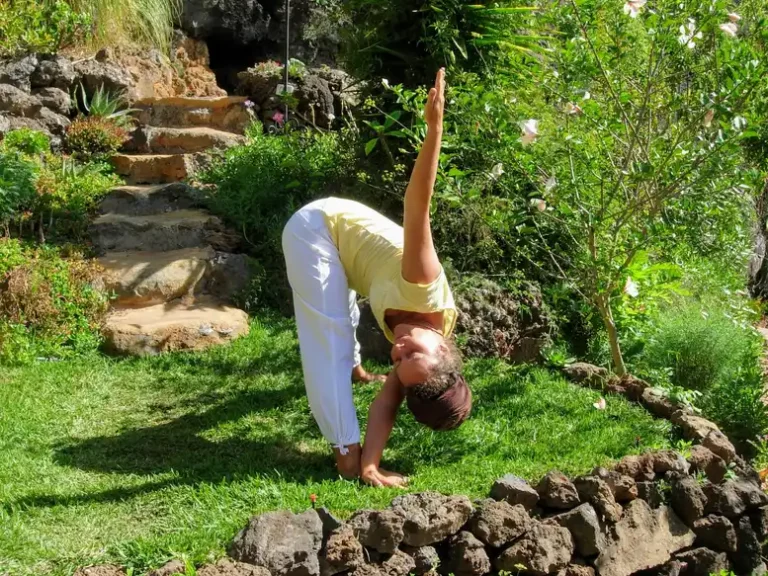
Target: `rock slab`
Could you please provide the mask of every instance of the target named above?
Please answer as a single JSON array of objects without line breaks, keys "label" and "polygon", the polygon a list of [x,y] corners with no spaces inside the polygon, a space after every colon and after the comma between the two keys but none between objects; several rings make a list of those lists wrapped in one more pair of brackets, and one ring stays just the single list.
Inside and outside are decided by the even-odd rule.
[{"label": "rock slab", "polygon": [[391,508],[395,512],[403,517],[404,544],[415,547],[431,545],[441,541],[458,532],[461,527],[468,521],[472,513],[472,504],[466,496],[446,496],[433,492],[403,495],[393,500]]}]

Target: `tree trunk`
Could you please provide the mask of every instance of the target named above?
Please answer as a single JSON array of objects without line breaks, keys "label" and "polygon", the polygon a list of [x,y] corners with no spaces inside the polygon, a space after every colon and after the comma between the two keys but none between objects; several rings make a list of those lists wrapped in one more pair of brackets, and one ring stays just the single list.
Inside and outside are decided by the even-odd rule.
[{"label": "tree trunk", "polygon": [[614,371],[619,376],[623,376],[627,373],[613,315],[609,299],[600,295],[597,300],[597,306],[607,332],[612,356]]}]

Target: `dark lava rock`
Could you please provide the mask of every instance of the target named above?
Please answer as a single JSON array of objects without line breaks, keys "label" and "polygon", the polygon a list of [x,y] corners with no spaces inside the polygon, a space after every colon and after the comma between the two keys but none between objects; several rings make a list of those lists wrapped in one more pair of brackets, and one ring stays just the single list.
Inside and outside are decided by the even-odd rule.
[{"label": "dark lava rock", "polygon": [[38,65],[38,61],[36,55],[26,55],[20,58],[0,61],[0,84],[5,84],[13,86],[27,93],[31,92],[31,77]]},{"label": "dark lava rock", "polygon": [[458,576],[481,576],[491,571],[491,563],[483,544],[469,532],[463,531],[448,539],[446,560],[438,569],[441,574]]},{"label": "dark lava rock", "polygon": [[613,470],[608,470],[599,466],[593,470],[592,475],[598,477],[608,485],[613,494],[616,501],[622,503],[632,501],[638,497],[638,491],[636,482],[632,477],[625,475]]},{"label": "dark lava rock", "polygon": [[681,410],[674,413],[671,419],[673,423],[681,428],[686,439],[700,442],[713,430],[719,430],[716,424],[702,417]]},{"label": "dark lava rock", "polygon": [[391,506],[392,510],[404,518],[403,530],[404,534],[403,542],[408,545],[417,547],[429,545],[439,542],[456,533],[469,519],[473,511],[471,501],[465,496],[446,496],[433,492],[403,495],[394,499]]},{"label": "dark lava rock", "polygon": [[415,547],[417,548],[405,546],[402,550],[413,558],[415,564],[414,575],[420,576],[435,571],[440,563],[440,559],[437,550],[431,546]]},{"label": "dark lava rock", "polygon": [[724,479],[727,471],[727,467],[724,460],[702,445],[694,445],[691,449],[691,455],[688,460],[691,466],[692,472],[700,472],[704,473],[709,481],[716,484],[721,483]]},{"label": "dark lava rock", "polygon": [[682,455],[672,450],[665,450],[651,453],[647,456],[652,460],[655,473],[662,476],[668,472],[673,472],[681,474],[688,474],[690,466]]},{"label": "dark lava rock", "polygon": [[416,567],[415,561],[412,557],[401,550],[398,549],[381,563],[378,566],[381,573],[387,576],[407,576],[413,573]]},{"label": "dark lava rock", "polygon": [[678,407],[665,396],[661,395],[654,388],[647,388],[642,392],[641,401],[642,405],[652,414],[660,418],[670,419],[674,413],[678,410]]},{"label": "dark lava rock", "polygon": [[355,536],[354,531],[349,527],[344,527],[335,530],[329,536],[325,546],[325,553],[323,557],[325,563],[322,571],[325,576],[329,576],[357,568],[365,562],[363,546]]},{"label": "dark lava rock", "polygon": [[707,547],[717,551],[730,552],[735,552],[737,548],[737,540],[735,528],[729,519],[723,516],[709,515],[694,522],[693,529],[697,537],[696,544]]},{"label": "dark lava rock", "polygon": [[622,512],[622,508],[616,501],[607,483],[596,476],[584,476],[574,480],[581,501],[591,503],[601,519],[610,523],[615,523],[621,518]]},{"label": "dark lava rock", "polygon": [[726,464],[730,463],[736,456],[736,451],[733,445],[723,433],[718,430],[711,430],[702,441],[702,445],[724,460]]},{"label": "dark lava rock", "polygon": [[727,482],[718,485],[705,484],[703,489],[707,499],[706,513],[723,515],[729,518],[735,518],[742,515],[745,511],[752,510],[768,505],[768,496],[757,485],[741,480]]},{"label": "dark lava rock", "polygon": [[513,362],[532,362],[538,360],[540,351],[549,341],[551,329],[551,322],[545,310],[540,289],[531,283],[524,285],[514,294],[488,279],[475,279],[456,287],[456,302],[459,314],[455,333],[464,337],[463,351],[470,357],[492,357],[504,359]]},{"label": "dark lava rock", "polygon": [[578,491],[572,482],[563,474],[557,471],[553,471],[545,475],[539,483],[536,488],[540,498],[541,505],[549,508],[558,509],[570,509],[578,505],[580,501]]},{"label": "dark lava rock", "polygon": [[627,455],[616,465],[615,470],[621,474],[629,476],[638,482],[644,482],[653,481],[655,478],[654,462],[647,453],[642,455]]},{"label": "dark lava rock", "polygon": [[35,70],[31,77],[31,88],[56,88],[68,93],[73,89],[77,75],[71,62],[68,58],[58,55],[41,57]]},{"label": "dark lava rock", "polygon": [[564,366],[563,371],[567,378],[577,384],[587,387],[602,390],[604,383],[608,380],[609,372],[605,368],[582,362],[578,362]]},{"label": "dark lava rock", "polygon": [[320,572],[318,557],[323,538],[322,523],[314,509],[297,515],[287,511],[272,512],[253,517],[248,524],[235,538],[230,550],[230,555],[236,560],[267,568],[272,576],[319,576]]},{"label": "dark lava rock", "polygon": [[525,508],[521,505],[512,506],[505,501],[485,500],[480,506],[471,519],[469,525],[470,529],[475,536],[484,543],[490,546],[498,548],[510,543],[524,534],[530,528],[531,520]]},{"label": "dark lava rock", "polygon": [[391,510],[363,510],[357,512],[348,520],[347,525],[354,530],[355,535],[362,544],[383,553],[393,553],[404,539],[404,517]]},{"label": "dark lava rock", "polygon": [[722,571],[730,571],[730,564],[726,554],[721,552],[719,553],[706,548],[698,548],[676,554],[675,559],[686,565],[681,571],[681,576],[708,576],[711,574],[718,574]]},{"label": "dark lava rock", "polygon": [[508,474],[495,481],[490,494],[493,499],[498,500],[504,500],[513,506],[519,504],[526,508],[529,511],[535,508],[539,500],[539,493],[533,488],[523,479],[512,474]]},{"label": "dark lava rock", "polygon": [[706,496],[696,480],[691,476],[685,476],[673,473],[668,475],[671,487],[670,496],[670,503],[673,509],[684,522],[689,526],[693,526],[694,522],[702,517],[704,512],[706,501]]},{"label": "dark lava rock", "polygon": [[753,529],[748,517],[742,517],[735,526],[737,538],[737,553],[730,555],[736,574],[752,574],[758,571],[764,571],[764,567],[761,550],[761,544]]},{"label": "dark lava rock", "polygon": [[638,494],[638,498],[639,498],[647,502],[651,508],[657,508],[664,503],[664,495],[661,488],[657,482],[637,482]]},{"label": "dark lava rock", "polygon": [[269,571],[265,568],[245,563],[237,562],[224,558],[213,564],[205,565],[197,570],[197,576],[270,576]]},{"label": "dark lava rock", "polygon": [[597,555],[602,551],[606,543],[605,536],[597,515],[593,507],[589,503],[583,504],[568,512],[549,518],[546,522],[553,521],[570,531],[574,539],[576,552],[580,555],[586,557]]},{"label": "dark lava rock", "polygon": [[526,567],[526,573],[535,576],[544,576],[566,568],[569,564],[574,550],[573,538],[567,529],[551,524],[535,523],[529,532],[501,553],[495,562],[496,568],[514,573],[518,570],[517,566],[521,564]]}]

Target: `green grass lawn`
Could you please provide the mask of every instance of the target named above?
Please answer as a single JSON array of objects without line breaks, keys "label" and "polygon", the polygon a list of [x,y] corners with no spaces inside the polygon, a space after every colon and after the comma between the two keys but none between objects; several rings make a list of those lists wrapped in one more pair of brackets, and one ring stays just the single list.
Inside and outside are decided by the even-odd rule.
[{"label": "green grass lawn", "polygon": [[[71,574],[76,565],[110,560],[136,568],[137,575],[175,556],[201,563],[219,555],[251,514],[276,508],[306,509],[311,492],[318,495],[318,502],[345,516],[357,508],[386,506],[395,493],[337,479],[330,452],[310,416],[303,388],[296,340],[290,321],[267,320],[253,323],[251,335],[228,347],[201,354],[181,354],[143,360],[117,361],[99,357],[13,369],[0,367],[0,574]],[[496,477],[512,472],[534,481],[553,467],[574,475],[643,448],[669,445],[670,426],[618,397],[609,397],[606,411],[593,409],[598,393],[569,385],[559,376],[540,368],[515,368],[496,361],[472,361],[466,371],[476,399],[472,418],[456,432],[438,434],[419,426],[403,409],[384,459],[388,467],[410,475],[412,491],[435,490],[483,497]],[[363,421],[376,389],[364,386],[355,393],[359,415]]]}]

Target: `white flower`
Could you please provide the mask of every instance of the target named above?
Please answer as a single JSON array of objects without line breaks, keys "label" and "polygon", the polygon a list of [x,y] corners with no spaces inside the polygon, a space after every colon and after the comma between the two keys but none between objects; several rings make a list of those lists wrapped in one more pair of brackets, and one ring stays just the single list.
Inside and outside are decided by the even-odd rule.
[{"label": "white flower", "polygon": [[631,277],[627,277],[623,291],[627,295],[635,299],[639,294],[639,289],[637,284],[633,281]]},{"label": "white flower", "polygon": [[739,14],[735,13],[731,12],[733,13],[728,13],[728,17],[730,21],[730,22],[735,23],[739,22],[741,20],[741,16]]},{"label": "white flower", "polygon": [[382,85],[389,90],[390,86],[388,79],[384,78],[381,81]]},{"label": "white flower", "polygon": [[522,145],[526,146],[530,144],[537,138],[539,134],[538,129],[538,120],[533,119],[529,119],[522,125],[522,129],[523,133],[521,139]]},{"label": "white flower", "polygon": [[327,115],[329,123],[330,122],[332,122],[336,119],[335,114],[331,113],[330,113]]},{"label": "white flower", "polygon": [[606,402],[605,398],[601,397],[600,397],[598,401],[592,404],[597,410],[605,410],[606,408]]},{"label": "white flower", "polygon": [[550,176],[546,181],[544,186],[545,192],[549,193],[550,192],[556,187],[558,183],[556,178],[554,177],[556,176]]},{"label": "white flower", "polygon": [[491,180],[497,180],[504,174],[503,165],[502,163],[498,163],[491,168],[490,176]]},{"label": "white flower", "polygon": [[680,26],[680,35],[678,39],[681,44],[691,49],[695,48],[696,43],[695,40],[703,38],[703,35],[701,31],[696,32],[696,20],[689,17],[687,25]]},{"label": "white flower", "polygon": [[704,118],[702,123],[705,128],[707,128],[711,127],[712,122],[714,118],[715,113],[714,109],[710,109],[705,113]]},{"label": "white flower", "polygon": [[746,127],[747,122],[745,118],[740,116],[735,116],[732,121],[732,127],[736,130],[741,130],[745,127]]},{"label": "white flower", "polygon": [[591,97],[591,95],[589,91],[585,91],[583,96],[583,100],[589,100]]},{"label": "white flower", "polygon": [[629,15],[632,18],[636,18],[641,10],[646,4],[647,0],[627,0],[623,8],[624,13]]},{"label": "white flower", "polygon": [[731,37],[736,37],[738,33],[738,25],[733,21],[728,22],[719,25],[720,30],[722,30],[726,34]]},{"label": "white flower", "polygon": [[542,199],[534,198],[530,200],[530,202],[531,206],[540,212],[544,212],[547,208],[547,203]]},{"label": "white flower", "polygon": [[564,107],[564,112],[569,115],[579,115],[583,113],[582,108],[578,105],[568,101]]}]

